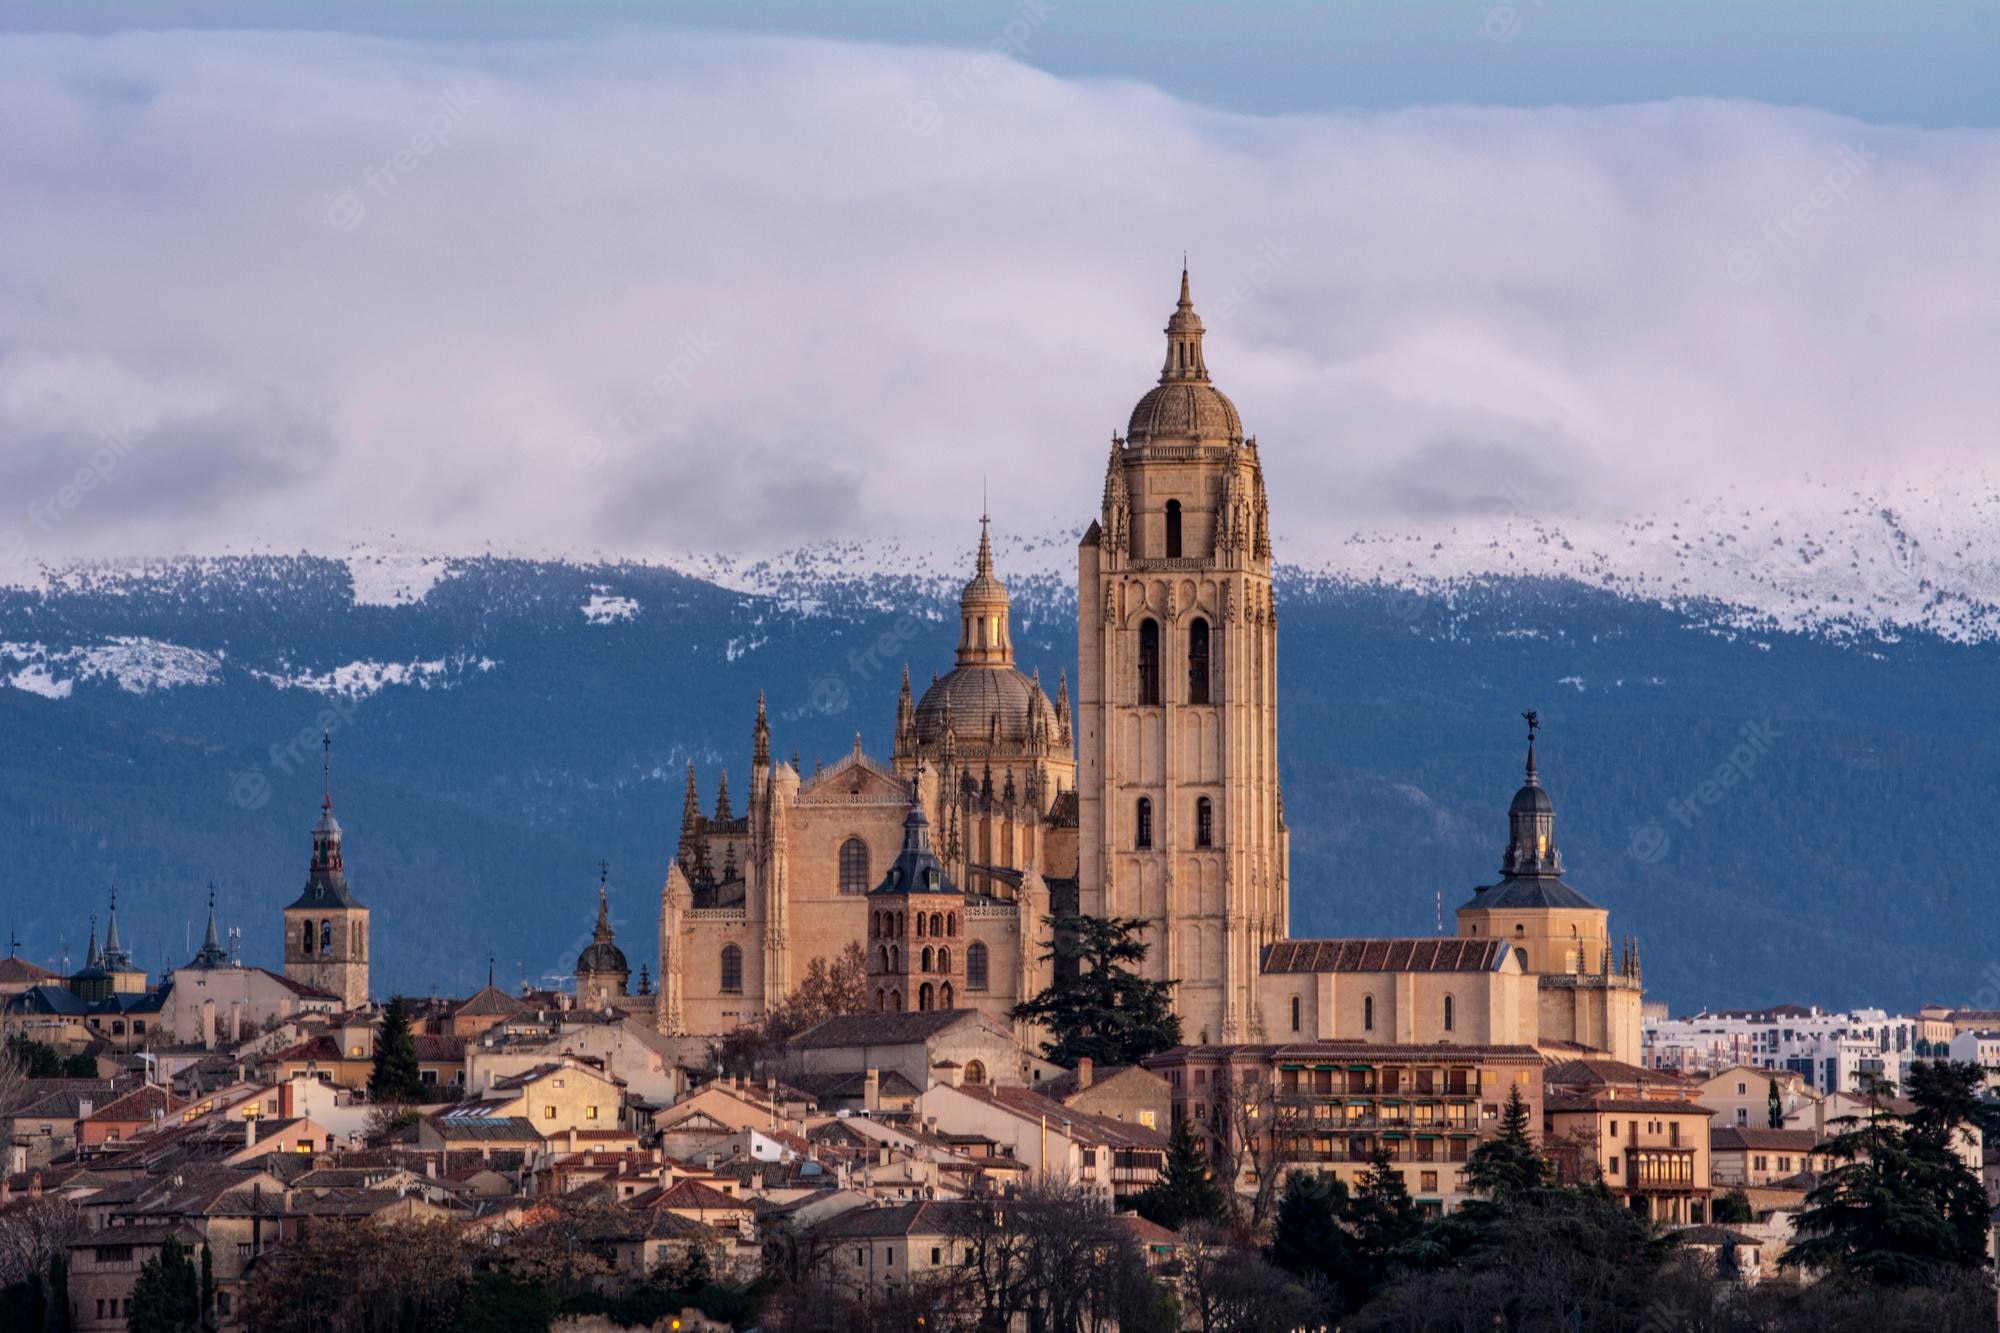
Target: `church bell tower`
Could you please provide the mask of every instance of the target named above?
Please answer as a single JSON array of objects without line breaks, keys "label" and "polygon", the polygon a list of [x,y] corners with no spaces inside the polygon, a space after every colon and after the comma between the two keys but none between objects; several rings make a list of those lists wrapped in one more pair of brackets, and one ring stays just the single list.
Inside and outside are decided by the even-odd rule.
[{"label": "church bell tower", "polygon": [[369,910],[351,892],[344,869],[343,832],[333,813],[330,791],[330,737],[323,737],[328,773],[321,814],[312,831],[312,851],[308,881],[300,897],[284,909],[284,955],[286,976],[338,996],[347,1010],[365,1006],[369,998]]},{"label": "church bell tower", "polygon": [[1288,850],[1276,762],[1276,632],[1266,497],[1256,440],[1245,436],[1234,404],[1211,383],[1185,268],[1159,382],[1136,405],[1124,436],[1113,435],[1099,519],[1086,532],[1079,549],[1079,898],[1085,914],[1145,919],[1149,975],[1176,979],[1175,1004],[1188,1042],[1254,1040],[1264,1031],[1253,997],[1262,948],[1288,933]]}]

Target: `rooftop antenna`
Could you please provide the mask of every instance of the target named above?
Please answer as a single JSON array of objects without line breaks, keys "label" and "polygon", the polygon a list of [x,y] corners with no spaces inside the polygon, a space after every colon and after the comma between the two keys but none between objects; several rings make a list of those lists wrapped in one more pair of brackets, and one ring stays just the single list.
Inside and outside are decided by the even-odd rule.
[{"label": "rooftop antenna", "polygon": [[489,950],[489,955],[488,960],[489,964],[487,985],[489,989],[493,987],[494,981],[494,965],[495,959],[493,951]]}]

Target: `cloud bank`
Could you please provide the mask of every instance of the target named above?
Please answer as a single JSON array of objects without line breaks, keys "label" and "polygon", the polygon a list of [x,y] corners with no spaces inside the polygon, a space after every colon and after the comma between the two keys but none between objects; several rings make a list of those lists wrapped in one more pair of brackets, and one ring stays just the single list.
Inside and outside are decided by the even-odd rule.
[{"label": "cloud bank", "polygon": [[1753,103],[1673,102],[1584,111],[1446,107],[1386,114],[1262,118],[1211,111],[1135,83],[1066,80],[975,52],[651,32],[610,40],[473,45],[308,35],[151,33],[0,38],[0,420],[0,533],[8,558],[313,547],[387,535],[450,551],[752,551],[969,521],[985,481],[995,512],[1023,527],[1087,521],[1109,438],[1156,375],[1184,248],[1209,334],[1209,365],[1260,440],[1284,529],[1313,535],[1491,510],[1497,495],[1551,514],[1620,512],[1731,486],[1778,495],[1808,474],[1859,468],[1909,473],[2000,463],[1999,135],[1895,129]]}]

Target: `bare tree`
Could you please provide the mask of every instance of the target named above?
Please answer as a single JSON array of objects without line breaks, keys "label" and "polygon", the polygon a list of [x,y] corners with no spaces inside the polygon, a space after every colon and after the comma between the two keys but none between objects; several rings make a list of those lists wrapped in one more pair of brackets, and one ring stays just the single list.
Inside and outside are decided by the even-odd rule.
[{"label": "bare tree", "polygon": [[0,1289],[45,1271],[52,1256],[88,1231],[87,1221],[79,1208],[67,1200],[52,1196],[24,1200],[0,1214]]},{"label": "bare tree", "polygon": [[[1286,1165],[1293,1160],[1288,1144],[1278,1131],[1275,1092],[1271,1082],[1224,1068],[1211,1086],[1214,1134],[1212,1151],[1226,1190],[1232,1219],[1255,1234],[1261,1232],[1274,1209]],[[1243,1189],[1246,1172],[1250,1178],[1250,1189]]]},{"label": "bare tree", "polygon": [[988,1195],[966,1200],[952,1210],[946,1229],[964,1248],[963,1270],[970,1287],[967,1297],[979,1303],[979,1329],[1008,1329],[1030,1301],[1029,1240],[1020,1226],[1009,1224],[1013,1202]]}]

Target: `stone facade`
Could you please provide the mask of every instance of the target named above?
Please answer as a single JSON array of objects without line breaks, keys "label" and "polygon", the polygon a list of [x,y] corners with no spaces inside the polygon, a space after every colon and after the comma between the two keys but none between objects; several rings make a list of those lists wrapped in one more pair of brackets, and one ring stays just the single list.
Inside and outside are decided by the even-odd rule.
[{"label": "stone facade", "polygon": [[[809,776],[772,756],[771,727],[759,699],[747,796],[739,815],[725,774],[706,813],[690,766],[677,852],[663,887],[657,1024],[670,1035],[714,1033],[759,1020],[798,985],[809,963],[860,945],[868,956],[870,1007],[889,1012],[959,1005],[999,1021],[1052,980],[1042,919],[1070,911],[1146,922],[1145,974],[1175,981],[1174,1005],[1191,1044],[1339,1040],[1585,1049],[1638,1059],[1642,994],[1635,941],[1612,957],[1607,912],[1561,881],[1552,803],[1536,775],[1531,727],[1527,781],[1513,803],[1501,879],[1459,910],[1457,939],[1291,941],[1289,843],[1277,762],[1277,630],[1267,498],[1258,449],[1230,400],[1212,385],[1185,271],[1160,377],[1113,439],[1099,513],[1080,542],[1076,719],[1064,677],[1053,699],[1015,665],[1008,592],[996,575],[986,523],[960,604],[957,664],[915,697],[906,666],[889,761],[854,752]],[[922,911],[875,900],[887,868],[908,854],[915,820],[944,891]]]},{"label": "stone facade", "polygon": [[1184,271],[1179,303],[1167,326],[1168,351],[1160,382],[1134,409],[1125,437],[1113,436],[1100,516],[1085,534],[1079,551],[1079,880],[1082,911],[1151,922],[1149,973],[1179,979],[1176,1004],[1191,1040],[1241,1041],[1260,1035],[1254,992],[1261,948],[1288,934],[1288,851],[1277,768],[1276,635],[1267,504],[1256,439],[1245,437],[1235,406],[1211,384]]}]

